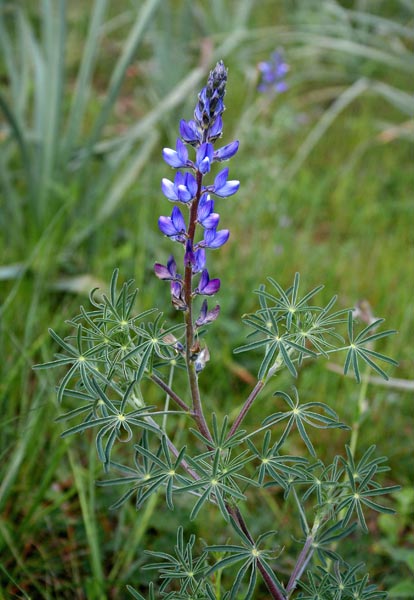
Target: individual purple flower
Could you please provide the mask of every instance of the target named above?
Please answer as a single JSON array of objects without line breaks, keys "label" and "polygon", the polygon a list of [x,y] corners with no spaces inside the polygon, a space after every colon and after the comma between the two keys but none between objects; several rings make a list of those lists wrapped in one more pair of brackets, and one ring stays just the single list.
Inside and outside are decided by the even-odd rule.
[{"label": "individual purple flower", "polygon": [[230,196],[234,194],[239,190],[240,182],[236,180],[227,181],[229,171],[228,167],[219,172],[214,181],[214,185],[211,189],[212,192],[221,197],[226,197]]},{"label": "individual purple flower", "polygon": [[271,54],[269,61],[259,63],[258,67],[261,74],[261,79],[258,86],[258,91],[263,92],[272,91],[277,93],[281,93],[289,89],[284,79],[289,69],[288,64],[284,62],[283,56],[280,51],[276,51]]},{"label": "individual purple flower", "polygon": [[214,201],[210,199],[209,195],[204,194],[202,197],[198,206],[197,216],[197,220],[199,224],[206,229],[211,229],[217,227],[219,222],[220,216],[219,214],[214,212]]},{"label": "individual purple flower", "polygon": [[212,144],[208,143],[203,143],[197,150],[196,156],[196,160],[195,164],[197,168],[203,175],[210,171],[211,165],[213,161],[214,149]]},{"label": "individual purple flower", "polygon": [[230,143],[215,151],[213,157],[215,161],[221,161],[228,160],[234,156],[237,152],[239,147],[239,141],[235,141]]},{"label": "individual purple flower", "polygon": [[201,144],[202,139],[202,135],[198,129],[196,124],[194,120],[186,121],[183,118],[180,122],[179,130],[181,137],[185,142],[193,146],[197,146]]},{"label": "individual purple flower", "polygon": [[192,200],[195,196],[197,192],[197,183],[195,177],[190,173],[186,173],[178,172],[175,177],[174,183],[164,177],[162,180],[162,190],[164,194],[169,200],[182,202],[186,203]]},{"label": "individual purple flower", "polygon": [[164,148],[162,152],[163,157],[166,163],[175,168],[185,167],[193,165],[188,158],[188,151],[186,145],[178,137],[176,144],[176,149],[175,151],[169,148]]},{"label": "individual purple flower", "polygon": [[220,287],[220,279],[216,278],[214,279],[210,279],[207,269],[204,269],[201,274],[201,275],[198,287],[194,291],[195,294],[206,295],[213,295],[219,291]]},{"label": "individual purple flower", "polygon": [[176,267],[176,263],[173,255],[170,255],[169,259],[166,266],[159,263],[155,263],[154,268],[155,275],[162,280],[175,280],[180,279],[181,275],[177,275]]},{"label": "individual purple flower", "polygon": [[206,262],[206,256],[205,249],[203,248],[199,248],[195,250],[194,255],[194,260],[192,270],[193,274],[199,273],[200,272],[205,268]]},{"label": "individual purple flower", "polygon": [[159,228],[163,234],[169,237],[174,241],[185,242],[186,238],[186,224],[183,215],[178,207],[174,206],[170,217],[160,216],[158,220],[158,224]]},{"label": "individual purple flower", "polygon": [[199,316],[196,321],[195,324],[196,327],[200,327],[204,325],[207,325],[216,320],[219,315],[220,311],[220,306],[216,305],[211,311],[208,311],[208,304],[206,298],[202,304]]},{"label": "individual purple flower", "polygon": [[201,246],[207,248],[216,249],[220,247],[226,243],[228,239],[230,234],[229,230],[221,230],[217,231],[214,227],[213,229],[206,229],[204,233],[204,239],[200,243]]}]

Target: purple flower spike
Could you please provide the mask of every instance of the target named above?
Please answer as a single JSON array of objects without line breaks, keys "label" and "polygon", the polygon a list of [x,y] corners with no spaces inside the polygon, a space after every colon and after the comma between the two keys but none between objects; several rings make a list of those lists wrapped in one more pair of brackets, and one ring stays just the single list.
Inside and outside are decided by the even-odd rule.
[{"label": "purple flower spike", "polygon": [[172,201],[177,201],[186,203],[192,200],[195,196],[197,192],[197,181],[191,173],[184,173],[178,172],[175,177],[174,183],[164,177],[162,180],[162,191],[167,198]]},{"label": "purple flower spike", "polygon": [[220,306],[216,304],[215,308],[208,312],[208,307],[207,300],[204,300],[201,308],[199,316],[196,321],[195,324],[196,327],[200,327],[204,325],[207,325],[216,320],[219,315],[220,311]]},{"label": "purple flower spike", "polygon": [[197,146],[201,144],[202,138],[200,133],[195,122],[196,121],[191,120],[187,122],[183,118],[180,122],[179,130],[181,137],[185,142],[193,146]]},{"label": "purple flower spike", "polygon": [[224,230],[216,231],[216,229],[209,229],[204,231],[204,240],[200,243],[205,247],[209,247],[207,248],[215,249],[220,247],[226,243],[228,239],[230,234],[229,230]]},{"label": "purple flower spike", "polygon": [[169,148],[164,148],[162,152],[163,157],[166,163],[175,168],[190,166],[188,158],[188,151],[184,143],[178,137],[176,144],[176,151]]},{"label": "purple flower spike", "polygon": [[201,274],[200,280],[198,286],[194,292],[195,294],[208,295],[213,295],[219,291],[220,287],[220,279],[216,278],[210,280],[209,275],[207,269],[204,269]]},{"label": "purple flower spike", "polygon": [[159,217],[158,224],[159,228],[163,234],[171,238],[172,240],[180,242],[185,242],[186,236],[185,237],[186,230],[186,226],[184,218],[179,208],[175,206],[172,211],[171,217],[167,217],[163,216]]},{"label": "purple flower spike", "polygon": [[162,280],[175,280],[181,277],[176,273],[176,263],[174,258],[171,254],[167,263],[167,267],[159,263],[155,263],[154,268],[155,275]]},{"label": "purple flower spike", "polygon": [[194,261],[192,270],[193,274],[199,273],[200,272],[205,268],[206,260],[206,254],[204,248],[198,248],[194,253]]},{"label": "purple flower spike", "polygon": [[230,143],[214,152],[214,160],[221,161],[228,160],[234,156],[237,152],[239,147],[239,141],[235,141]]},{"label": "purple flower spike", "polygon": [[201,199],[198,207],[197,216],[197,220],[205,229],[209,229],[216,228],[219,222],[220,216],[219,214],[214,212],[214,201],[210,199],[210,196],[204,194]]},{"label": "purple flower spike", "polygon": [[208,143],[204,143],[198,148],[196,156],[196,166],[199,171],[204,174],[210,171],[211,165],[213,161],[214,149],[212,144]]},{"label": "purple flower spike", "polygon": [[240,182],[235,180],[227,181],[229,169],[225,168],[217,175],[214,182],[214,186],[212,190],[215,194],[221,197],[226,197],[230,196],[234,194],[239,190]]},{"label": "purple flower spike", "polygon": [[272,53],[269,61],[259,63],[258,67],[261,74],[261,80],[258,86],[258,91],[263,92],[274,91],[272,92],[281,93],[287,90],[288,87],[284,79],[289,70],[289,65],[284,62],[283,55],[279,50]]}]

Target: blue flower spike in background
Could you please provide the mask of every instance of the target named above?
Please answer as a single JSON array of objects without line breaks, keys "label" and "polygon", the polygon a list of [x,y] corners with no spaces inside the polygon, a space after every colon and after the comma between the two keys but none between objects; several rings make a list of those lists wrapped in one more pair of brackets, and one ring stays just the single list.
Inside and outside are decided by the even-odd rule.
[{"label": "blue flower spike in background", "polygon": [[281,50],[277,50],[272,53],[268,61],[261,62],[257,65],[260,73],[260,80],[257,88],[259,92],[278,94],[285,92],[288,88],[285,78],[289,70],[289,66],[285,61]]}]

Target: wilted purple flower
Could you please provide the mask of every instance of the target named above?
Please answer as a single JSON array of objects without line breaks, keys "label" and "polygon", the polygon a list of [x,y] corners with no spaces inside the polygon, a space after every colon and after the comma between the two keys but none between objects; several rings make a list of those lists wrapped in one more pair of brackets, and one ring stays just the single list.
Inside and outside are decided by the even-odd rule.
[{"label": "wilted purple flower", "polygon": [[195,255],[193,250],[192,243],[190,239],[188,239],[186,243],[186,246],[184,258],[184,265],[185,267],[190,266],[190,267],[194,265],[195,263]]},{"label": "wilted purple flower", "polygon": [[204,233],[204,238],[199,244],[203,247],[207,248],[216,249],[220,247],[226,243],[228,239],[230,234],[229,230],[221,230],[217,231],[214,227],[213,229],[206,229]]},{"label": "wilted purple flower", "polygon": [[162,191],[167,198],[172,201],[178,201],[186,203],[192,200],[195,196],[197,192],[197,183],[195,177],[190,173],[186,173],[178,172],[175,177],[174,183],[164,177],[162,180]]},{"label": "wilted purple flower", "polygon": [[170,217],[163,216],[159,217],[158,222],[159,228],[163,234],[171,238],[172,240],[180,242],[185,242],[186,236],[186,224],[183,215],[178,207],[174,206]]},{"label": "wilted purple flower", "polygon": [[196,327],[200,327],[208,324],[216,320],[219,315],[220,310],[220,306],[216,305],[211,311],[208,311],[208,304],[206,298],[202,304],[199,316],[196,321],[195,324]]},{"label": "wilted purple flower", "polygon": [[195,361],[195,369],[197,373],[201,372],[204,368],[206,363],[210,360],[210,356],[207,346],[200,351]]},{"label": "wilted purple flower", "polygon": [[220,279],[216,278],[214,279],[210,279],[207,269],[204,269],[201,274],[201,275],[198,287],[194,291],[195,294],[206,295],[213,295],[219,291],[220,287]]},{"label": "wilted purple flower", "polygon": [[178,281],[171,281],[171,298],[173,306],[178,310],[186,310],[187,306],[184,297],[184,288],[182,282],[177,280]]},{"label": "wilted purple flower", "polygon": [[188,151],[186,145],[178,137],[176,144],[176,151],[169,148],[164,148],[162,152],[163,157],[166,163],[175,168],[190,166],[192,165],[188,158]]},{"label": "wilted purple flower", "polygon": [[165,280],[173,280],[178,279],[182,276],[177,275],[176,267],[176,263],[173,255],[170,255],[169,259],[166,266],[159,263],[155,263],[154,268],[155,275],[160,279]]},{"label": "wilted purple flower", "polygon": [[239,190],[240,182],[236,180],[227,181],[229,170],[230,169],[226,168],[219,172],[215,179],[214,185],[211,189],[212,192],[221,197],[226,197],[230,196],[234,194]]},{"label": "wilted purple flower", "polygon": [[198,223],[202,225],[206,229],[216,228],[219,222],[220,216],[219,214],[214,212],[214,201],[210,199],[209,195],[204,194],[201,199],[199,205],[198,204],[197,219]]},{"label": "wilted purple flower", "polygon": [[213,161],[214,149],[212,143],[203,143],[197,150],[196,157],[196,161],[195,163],[197,168],[203,175],[210,171],[211,165]]},{"label": "wilted purple flower", "polygon": [[258,86],[258,91],[262,92],[273,91],[277,93],[281,93],[287,90],[288,87],[284,79],[289,69],[288,64],[284,62],[283,56],[280,51],[276,51],[271,54],[269,61],[265,62],[261,62],[257,65],[261,74],[261,79]]}]

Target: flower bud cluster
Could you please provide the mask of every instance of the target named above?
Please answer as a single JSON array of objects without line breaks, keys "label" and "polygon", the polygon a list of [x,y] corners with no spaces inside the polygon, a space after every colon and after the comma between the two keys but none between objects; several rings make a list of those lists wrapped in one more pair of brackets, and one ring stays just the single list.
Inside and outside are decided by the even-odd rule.
[{"label": "flower bud cluster", "polygon": [[[219,171],[212,183],[205,185],[204,178],[210,173],[213,163],[219,163],[230,159],[238,150],[239,142],[235,141],[217,149],[213,146],[222,134],[222,114],[225,108],[223,99],[226,91],[227,71],[221,60],[210,73],[206,86],[200,91],[194,113],[194,119],[189,121],[181,120],[179,128],[180,137],[176,141],[175,149],[163,148],[163,158],[167,164],[177,170],[174,180],[162,179],[161,189],[166,198],[175,204],[170,215],[159,217],[158,224],[160,230],[163,234],[182,246],[184,253],[183,261],[184,275],[180,274],[175,259],[171,254],[166,266],[156,262],[154,269],[156,275],[159,279],[170,281],[172,302],[176,309],[187,311],[192,298],[198,295],[211,296],[218,292],[220,287],[220,279],[210,277],[207,267],[206,250],[221,248],[229,238],[229,229],[219,229],[220,215],[216,212],[214,197],[224,198],[236,193],[240,185],[238,181],[228,179],[230,169],[226,168]],[[219,315],[219,306],[209,311],[205,300],[200,313],[194,324],[196,328],[211,322]],[[189,147],[195,155],[190,159]],[[189,210],[187,219],[185,213],[185,206]],[[196,275],[199,283],[192,283]]]}]

